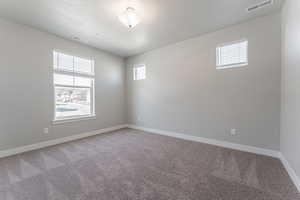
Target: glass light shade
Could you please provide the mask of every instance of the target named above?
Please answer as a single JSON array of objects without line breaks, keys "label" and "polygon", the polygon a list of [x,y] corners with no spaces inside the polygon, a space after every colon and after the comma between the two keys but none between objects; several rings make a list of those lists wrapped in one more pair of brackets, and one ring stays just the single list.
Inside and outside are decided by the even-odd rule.
[{"label": "glass light shade", "polygon": [[119,19],[125,26],[129,28],[133,28],[134,27],[140,23],[140,20],[137,14],[135,13],[135,9],[130,7],[128,7],[124,13],[119,16]]}]

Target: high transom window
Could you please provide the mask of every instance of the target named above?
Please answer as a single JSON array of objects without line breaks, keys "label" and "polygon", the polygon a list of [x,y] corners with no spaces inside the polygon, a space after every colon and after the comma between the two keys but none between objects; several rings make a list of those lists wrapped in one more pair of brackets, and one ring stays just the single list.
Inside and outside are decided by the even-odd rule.
[{"label": "high transom window", "polygon": [[241,41],[233,42],[221,45],[217,47],[217,69],[223,69],[236,67],[240,67],[248,65],[248,42],[247,40],[243,40]]},{"label": "high transom window", "polygon": [[134,66],[133,71],[133,78],[135,81],[140,80],[146,79],[146,66],[145,64],[142,64]]}]

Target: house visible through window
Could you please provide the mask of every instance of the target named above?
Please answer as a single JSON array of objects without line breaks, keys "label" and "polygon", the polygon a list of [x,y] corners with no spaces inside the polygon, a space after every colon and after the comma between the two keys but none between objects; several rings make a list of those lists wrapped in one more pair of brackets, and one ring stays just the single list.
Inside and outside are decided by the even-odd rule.
[{"label": "house visible through window", "polygon": [[146,79],[146,67],[143,63],[142,65],[138,65],[133,68],[133,79],[136,80],[141,80]]},{"label": "house visible through window", "polygon": [[244,41],[240,41],[218,46],[217,49],[217,69],[222,69],[235,67],[239,67],[248,65],[248,41],[246,40],[242,40]]},{"label": "house visible through window", "polygon": [[54,77],[55,111],[55,120],[78,119],[76,118],[90,117],[95,115],[94,106],[94,61],[92,60],[69,55],[55,51],[53,52],[54,66]]}]

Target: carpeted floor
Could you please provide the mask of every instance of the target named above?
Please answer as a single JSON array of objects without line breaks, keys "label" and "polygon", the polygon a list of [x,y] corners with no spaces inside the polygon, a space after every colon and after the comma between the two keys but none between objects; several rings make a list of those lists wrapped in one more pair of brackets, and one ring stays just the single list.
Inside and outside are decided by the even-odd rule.
[{"label": "carpeted floor", "polygon": [[0,159],[0,200],[7,200],[299,200],[300,196],[279,160],[268,157],[226,149],[209,145],[166,137],[129,129],[122,130],[47,148],[11,157]]}]

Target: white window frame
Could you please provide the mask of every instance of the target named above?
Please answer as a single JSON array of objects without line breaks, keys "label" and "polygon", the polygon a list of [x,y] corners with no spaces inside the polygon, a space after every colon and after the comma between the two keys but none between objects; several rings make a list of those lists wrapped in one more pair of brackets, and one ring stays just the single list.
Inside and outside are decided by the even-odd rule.
[{"label": "white window frame", "polygon": [[[134,81],[138,81],[145,80],[147,76],[146,76],[146,65],[144,64],[137,64],[139,65],[134,65],[133,70],[133,79]],[[138,68],[144,68],[145,68],[145,69],[144,69],[145,73],[143,78],[138,78],[137,76],[137,72]]]},{"label": "white window frame", "polygon": [[[83,57],[68,53],[65,52],[60,50],[53,50],[53,55],[52,53],[53,59],[53,63],[52,67],[53,71],[53,86],[54,106],[54,111],[53,124],[59,124],[63,123],[79,121],[92,119],[96,119],[95,106],[95,63],[94,59],[88,58]],[[57,87],[76,88],[86,88],[90,89],[91,105],[91,114],[87,115],[76,115],[68,117],[56,117],[56,92],[55,88]],[[56,69],[54,66],[54,60],[55,56],[54,55],[55,53],[59,53],[74,57],[73,58],[73,65],[74,67],[74,63],[75,57],[84,59],[89,60],[92,62],[92,73],[85,73],[81,72],[71,71]],[[74,86],[59,84],[55,84],[54,81],[54,75],[57,74],[67,75],[71,76],[76,77],[88,78],[92,80],[91,87],[79,86]],[[57,63],[59,62],[57,59]]]},{"label": "white window frame", "polygon": [[[247,66],[249,63],[249,52],[248,47],[249,49],[249,43],[248,39],[244,39],[240,40],[224,43],[217,46],[216,51],[216,69],[220,70],[225,69],[241,67]],[[221,48],[227,46],[241,43],[245,42],[246,42],[246,62],[236,63],[232,64],[224,65],[221,64],[221,59],[220,52]]]}]

